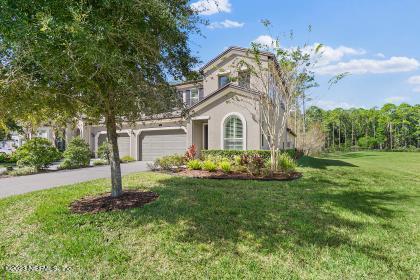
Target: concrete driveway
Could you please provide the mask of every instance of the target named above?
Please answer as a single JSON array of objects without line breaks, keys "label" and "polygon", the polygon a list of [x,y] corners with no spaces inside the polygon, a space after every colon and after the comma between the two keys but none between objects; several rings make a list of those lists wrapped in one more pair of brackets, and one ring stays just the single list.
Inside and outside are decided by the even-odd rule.
[{"label": "concrete driveway", "polygon": [[[21,194],[44,189],[48,189],[64,185],[68,185],[92,180],[102,178],[110,178],[110,166],[97,166],[99,167],[94,167],[72,170],[55,171],[55,172],[32,175],[16,177],[0,178],[0,198],[2,198],[14,195]],[[136,162],[121,164],[122,173],[123,175],[131,173],[150,170],[149,169],[146,162],[140,161]]]}]

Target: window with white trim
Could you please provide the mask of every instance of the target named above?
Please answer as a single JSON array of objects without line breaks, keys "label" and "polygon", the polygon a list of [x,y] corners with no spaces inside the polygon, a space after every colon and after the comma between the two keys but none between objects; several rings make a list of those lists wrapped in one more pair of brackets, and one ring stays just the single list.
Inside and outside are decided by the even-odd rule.
[{"label": "window with white trim", "polygon": [[199,100],[199,93],[198,88],[193,88],[192,90],[191,88],[190,95],[190,105],[192,105],[196,104]]},{"label": "window with white trim", "polygon": [[243,150],[244,137],[243,133],[244,129],[243,128],[243,123],[241,119],[237,116],[233,115],[228,117],[225,121],[224,126],[224,149],[229,150]]}]

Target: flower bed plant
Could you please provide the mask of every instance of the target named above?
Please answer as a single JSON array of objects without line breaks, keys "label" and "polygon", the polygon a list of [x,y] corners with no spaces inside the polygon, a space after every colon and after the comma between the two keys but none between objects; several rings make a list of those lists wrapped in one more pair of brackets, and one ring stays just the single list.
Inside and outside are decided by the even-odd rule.
[{"label": "flower bed plant", "polygon": [[194,149],[190,147],[185,156],[174,155],[160,158],[155,161],[155,169],[175,172],[180,175],[198,178],[225,179],[245,179],[268,180],[291,180],[301,177],[301,173],[296,172],[296,162],[289,153],[283,153],[278,157],[277,168],[278,171],[272,172],[270,168],[270,161],[265,152],[261,153],[254,151],[228,151],[209,153],[202,153],[203,160],[195,159],[195,153],[190,151]]}]

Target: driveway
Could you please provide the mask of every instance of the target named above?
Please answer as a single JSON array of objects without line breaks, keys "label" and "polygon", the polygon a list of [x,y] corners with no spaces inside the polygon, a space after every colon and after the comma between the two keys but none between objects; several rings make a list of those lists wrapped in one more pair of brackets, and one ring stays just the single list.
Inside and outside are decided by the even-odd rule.
[{"label": "driveway", "polygon": [[[34,191],[53,188],[58,186],[74,184],[91,180],[102,178],[110,178],[110,166],[97,166],[99,167],[94,167],[72,170],[66,170],[40,174],[16,177],[0,178],[0,198],[2,198],[14,195],[26,193]],[[149,170],[146,162],[140,161],[136,162],[121,164],[122,173],[123,175],[135,172],[145,171]]]}]

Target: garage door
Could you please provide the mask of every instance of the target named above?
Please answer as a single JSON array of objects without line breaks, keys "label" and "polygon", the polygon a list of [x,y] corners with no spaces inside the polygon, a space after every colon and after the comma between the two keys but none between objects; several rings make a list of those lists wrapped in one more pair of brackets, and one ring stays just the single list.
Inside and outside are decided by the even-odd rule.
[{"label": "garage door", "polygon": [[[121,157],[129,155],[130,155],[130,138],[128,134],[126,133],[119,133],[118,136],[118,144],[120,158]],[[98,147],[100,147],[103,143],[107,141],[107,135],[105,134],[100,134],[98,140]]]},{"label": "garage door", "polygon": [[140,145],[139,149],[140,153],[140,159],[144,161],[152,161],[159,157],[167,155],[178,154],[184,154],[186,150],[187,143],[186,134],[184,131],[179,129],[180,130],[167,130],[143,132],[140,135]]},{"label": "garage door", "polygon": [[119,156],[122,157],[126,156],[130,156],[130,138],[128,134],[126,133],[122,133],[118,134],[118,142]]}]

